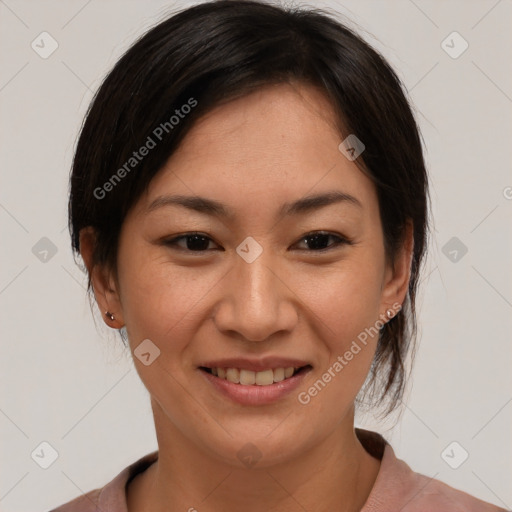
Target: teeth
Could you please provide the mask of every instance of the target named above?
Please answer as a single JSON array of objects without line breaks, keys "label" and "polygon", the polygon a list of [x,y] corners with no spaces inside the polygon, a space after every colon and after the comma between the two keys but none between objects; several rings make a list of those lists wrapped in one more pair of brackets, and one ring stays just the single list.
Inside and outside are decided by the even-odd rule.
[{"label": "teeth", "polygon": [[270,369],[269,370],[258,372],[256,373],[255,378],[256,384],[261,386],[273,384],[273,371],[274,370]]},{"label": "teeth", "polygon": [[299,368],[289,367],[272,369],[256,372],[250,370],[234,368],[222,368],[211,368],[211,373],[214,375],[233,383],[244,385],[255,385],[266,386],[274,383],[279,382],[291,377]]},{"label": "teeth", "polygon": [[256,381],[256,372],[248,370],[242,369],[240,371],[240,384],[245,385],[254,385]]},{"label": "teeth", "polygon": [[285,369],[283,368],[278,368],[273,371],[273,378],[274,382],[279,382],[285,379]]},{"label": "teeth", "polygon": [[234,383],[239,383],[240,381],[240,371],[236,368],[228,368],[226,372],[226,379]]}]

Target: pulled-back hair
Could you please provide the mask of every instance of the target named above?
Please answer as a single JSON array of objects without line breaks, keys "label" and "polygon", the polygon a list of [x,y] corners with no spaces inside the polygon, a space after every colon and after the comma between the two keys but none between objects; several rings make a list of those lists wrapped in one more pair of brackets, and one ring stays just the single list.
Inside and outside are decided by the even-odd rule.
[{"label": "pulled-back hair", "polygon": [[[92,264],[106,265],[115,272],[119,235],[125,217],[198,119],[212,109],[270,84],[301,83],[319,88],[334,107],[341,140],[353,133],[365,144],[365,151],[355,160],[360,169],[368,175],[376,187],[387,258],[391,263],[403,244],[407,220],[413,224],[414,244],[408,292],[402,310],[380,329],[378,344],[365,391],[380,401],[389,397],[388,413],[394,409],[402,397],[406,374],[405,359],[416,338],[415,302],[420,266],[424,257],[428,226],[428,184],[419,131],[400,81],[387,62],[360,37],[325,10],[301,7],[281,7],[257,1],[221,0],[200,4],[183,10],[162,21],[140,38],[120,59],[104,80],[88,110],[77,144],[70,181],[69,224],[73,250],[79,252],[79,232],[90,225],[97,231]],[[133,153],[149,143],[148,136],[157,144],[135,163]]]}]

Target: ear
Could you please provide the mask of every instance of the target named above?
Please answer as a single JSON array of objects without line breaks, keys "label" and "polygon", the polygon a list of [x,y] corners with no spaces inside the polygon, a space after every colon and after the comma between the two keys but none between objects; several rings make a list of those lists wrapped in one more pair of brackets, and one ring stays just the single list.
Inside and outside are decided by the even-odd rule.
[{"label": "ear", "polygon": [[[103,319],[108,326],[115,329],[119,329],[124,326],[124,322],[120,298],[118,291],[118,286],[114,277],[113,271],[104,265],[94,264],[93,258],[93,254],[96,242],[96,234],[94,228],[90,227],[85,227],[80,232],[80,252],[90,277],[94,295]],[[114,315],[113,321],[106,313]]]},{"label": "ear", "polygon": [[382,313],[385,317],[387,310],[391,309],[394,315],[398,312],[404,301],[408,290],[411,273],[411,266],[414,244],[414,234],[412,221],[408,219],[405,227],[402,245],[396,255],[393,263],[387,262],[382,288],[381,308],[383,309]]}]

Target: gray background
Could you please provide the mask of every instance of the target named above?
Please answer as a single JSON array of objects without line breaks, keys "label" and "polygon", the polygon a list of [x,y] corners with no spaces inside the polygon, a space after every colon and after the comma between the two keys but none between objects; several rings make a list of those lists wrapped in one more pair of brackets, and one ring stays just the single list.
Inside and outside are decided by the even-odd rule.
[{"label": "gray background", "polygon": [[[137,458],[157,448],[148,396],[116,334],[92,318],[85,292],[85,276],[73,261],[66,225],[67,181],[76,135],[86,109],[103,76],[137,36],[183,2],[145,1],[54,1],[0,0],[0,170],[1,174],[0,221],[3,244],[0,278],[1,337],[2,343],[0,413],[1,449],[0,510],[41,512],[106,483]],[[420,347],[402,416],[379,424],[373,417],[358,418],[361,425],[381,431],[411,468],[504,507],[512,507],[512,405],[510,329],[512,316],[511,241],[512,179],[510,168],[512,85],[511,0],[451,1],[349,1],[309,2],[317,6],[330,6],[362,27],[358,32],[391,61],[408,89],[423,133],[432,183],[434,229],[419,302]],[[45,30],[59,43],[56,51],[44,60],[30,45]],[[58,458],[45,470],[30,455],[46,440],[58,453]],[[447,452],[452,465],[460,461],[463,448],[470,457],[454,470],[440,454],[455,440],[459,444]],[[465,43],[451,32],[457,31],[470,46],[456,58]]]}]

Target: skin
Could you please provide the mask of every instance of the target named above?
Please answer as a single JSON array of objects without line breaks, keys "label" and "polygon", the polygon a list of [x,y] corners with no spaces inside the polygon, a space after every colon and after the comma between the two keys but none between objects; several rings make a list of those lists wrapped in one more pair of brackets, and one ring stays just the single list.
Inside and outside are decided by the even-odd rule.
[{"label": "skin", "polygon": [[[386,258],[376,190],[370,179],[338,150],[341,140],[330,104],[320,91],[307,85],[278,84],[220,106],[199,120],[123,221],[116,270],[90,265],[95,233],[88,227],[81,232],[81,252],[89,271],[99,308],[115,314],[115,321],[103,317],[111,328],[126,326],[132,352],[144,339],[150,339],[162,352],[148,367],[134,357],[136,368],[150,395],[159,449],[159,460],[128,485],[128,511],[250,511],[360,511],[377,477],[381,463],[366,452],[354,433],[354,400],[369,371],[378,338],[374,337],[306,406],[298,402],[297,394],[308,389],[350,346],[357,335],[383,318],[389,308],[404,301],[410,276],[412,233],[409,229],[393,266]],[[270,405],[241,406],[218,394],[197,368],[204,359],[269,355],[301,358],[313,367],[298,390]],[[148,213],[146,208],[156,197],[169,194],[197,195],[220,201],[233,210],[233,218],[222,219],[176,206],[165,206]],[[344,201],[277,221],[276,213],[283,203],[335,189],[356,196],[362,207]],[[211,240],[202,252],[187,251],[186,239],[173,248],[161,241],[196,230]],[[354,243],[335,246],[336,237],[323,242],[331,249],[317,253],[301,237],[317,230],[348,238]],[[248,264],[235,250],[248,235],[254,238],[264,250],[256,260]],[[249,469],[238,460],[237,452],[249,442],[263,455],[256,465]]]}]

